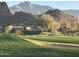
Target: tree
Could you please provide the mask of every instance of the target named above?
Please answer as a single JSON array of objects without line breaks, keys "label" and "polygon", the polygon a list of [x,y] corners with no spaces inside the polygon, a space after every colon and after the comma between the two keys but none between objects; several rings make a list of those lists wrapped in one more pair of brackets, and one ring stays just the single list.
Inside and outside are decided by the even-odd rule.
[{"label": "tree", "polygon": [[6,34],[10,33],[11,30],[12,32],[12,24],[10,23],[8,23],[6,27],[5,25],[5,32]]},{"label": "tree", "polygon": [[60,28],[60,24],[54,19],[56,18],[54,18],[49,15],[44,14],[40,17],[41,19],[41,24],[44,28],[44,29],[48,31],[49,29],[50,31],[50,32],[54,33],[54,34],[58,32],[56,31]]}]

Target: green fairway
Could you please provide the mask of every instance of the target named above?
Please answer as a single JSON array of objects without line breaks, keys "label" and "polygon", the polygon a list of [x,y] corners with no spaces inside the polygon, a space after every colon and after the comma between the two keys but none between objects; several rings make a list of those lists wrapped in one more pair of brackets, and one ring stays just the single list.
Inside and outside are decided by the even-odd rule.
[{"label": "green fairway", "polygon": [[67,37],[65,36],[60,37],[62,36],[48,36],[44,37],[36,36],[30,36],[28,37],[27,38],[35,40],[39,40],[43,41],[52,42],[65,43],[66,43],[79,44],[79,37],[77,36],[72,36],[74,37],[68,36]]},{"label": "green fairway", "polygon": [[25,41],[24,40],[20,38],[15,35],[0,35],[0,56],[17,56],[21,57],[26,56],[32,56],[30,57],[35,56],[37,57],[40,56],[46,57],[44,56],[48,57],[47,56],[49,57],[52,56],[56,57],[54,56],[60,56],[58,57],[63,56],[79,56],[79,51],[68,50],[64,49],[54,48],[47,48],[35,45],[29,42]]}]

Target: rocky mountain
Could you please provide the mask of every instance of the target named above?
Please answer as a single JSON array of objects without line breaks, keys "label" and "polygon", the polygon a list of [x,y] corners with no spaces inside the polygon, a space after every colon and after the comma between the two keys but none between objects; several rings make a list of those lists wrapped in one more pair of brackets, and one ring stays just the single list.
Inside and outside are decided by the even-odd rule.
[{"label": "rocky mountain", "polygon": [[[12,13],[14,14],[16,12],[21,11],[26,13],[30,13],[36,15],[42,14],[43,13],[51,9],[53,10],[56,9],[49,6],[40,5],[31,3],[27,1],[26,1],[24,2],[23,2],[17,5],[13,6],[9,8]],[[79,10],[62,10],[65,12],[69,14],[79,18]]]},{"label": "rocky mountain", "polygon": [[6,25],[6,23],[8,19],[6,18],[8,18],[13,14],[11,14],[9,9],[6,3],[7,2],[0,2],[0,26],[3,26],[5,23]]},{"label": "rocky mountain", "polygon": [[0,26],[5,26],[9,23],[12,23],[14,25],[20,25],[24,23],[26,26],[26,24],[31,25],[36,25],[34,24],[38,23],[38,21],[36,17],[37,16],[31,15],[33,14],[22,12],[24,11],[19,11],[15,13],[15,15],[12,14],[9,9],[6,3],[7,2],[0,2]]},{"label": "rocky mountain", "polygon": [[54,9],[49,6],[40,5],[31,3],[31,2],[26,1],[24,2],[23,2],[19,4],[9,8],[12,13],[15,14],[13,13],[21,11],[26,13],[30,13],[34,15],[42,14],[43,13],[49,10],[50,9]]},{"label": "rocky mountain", "polygon": [[78,18],[79,18],[79,10],[64,10],[65,12]]},{"label": "rocky mountain", "polygon": [[68,19],[66,20],[71,19],[77,20],[77,17],[74,16],[69,14],[66,12],[62,11],[58,9],[53,9],[55,10],[49,10],[46,12],[45,13],[45,14],[49,14],[49,15],[54,17],[55,19],[60,20],[65,20]]},{"label": "rocky mountain", "polygon": [[77,17],[70,15],[65,12],[58,9],[54,9],[56,10],[50,10],[45,13],[46,14],[47,14],[55,18],[61,25],[61,27],[65,26],[65,27],[69,32],[69,30],[72,31],[78,30],[78,26],[79,20]]},{"label": "rocky mountain", "polygon": [[20,11],[21,12],[16,12],[15,15],[11,16],[10,18],[11,20],[9,21],[11,21],[13,25],[23,25],[24,23],[25,26],[28,25],[26,26],[31,25],[37,25],[39,21],[35,16],[29,13],[25,13]]},{"label": "rocky mountain", "polygon": [[9,9],[6,3],[4,2],[0,2],[0,18],[4,18],[10,16],[11,14]]}]

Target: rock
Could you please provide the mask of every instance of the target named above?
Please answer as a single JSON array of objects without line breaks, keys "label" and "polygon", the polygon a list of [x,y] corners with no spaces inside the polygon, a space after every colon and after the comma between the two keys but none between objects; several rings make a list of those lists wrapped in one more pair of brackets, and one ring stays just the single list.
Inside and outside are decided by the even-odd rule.
[{"label": "rock", "polygon": [[3,18],[5,18],[11,15],[10,11],[6,3],[7,2],[0,2],[0,19]]}]

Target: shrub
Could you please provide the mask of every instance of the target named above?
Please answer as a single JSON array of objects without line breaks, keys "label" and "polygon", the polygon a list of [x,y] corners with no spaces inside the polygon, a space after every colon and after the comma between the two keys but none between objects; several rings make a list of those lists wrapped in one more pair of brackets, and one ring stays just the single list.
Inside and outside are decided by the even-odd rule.
[{"label": "shrub", "polygon": [[44,37],[44,36],[48,36],[52,33],[47,32],[43,32],[38,35]]},{"label": "shrub", "polygon": [[20,35],[24,33],[23,32],[19,30],[16,30],[15,33],[16,35]]}]

